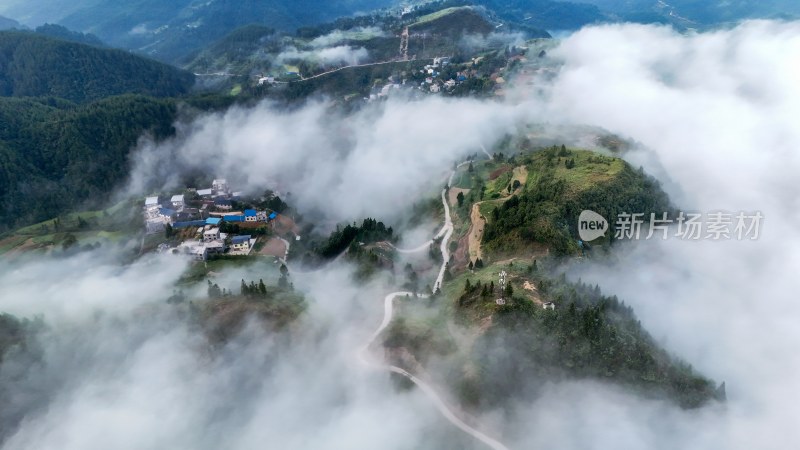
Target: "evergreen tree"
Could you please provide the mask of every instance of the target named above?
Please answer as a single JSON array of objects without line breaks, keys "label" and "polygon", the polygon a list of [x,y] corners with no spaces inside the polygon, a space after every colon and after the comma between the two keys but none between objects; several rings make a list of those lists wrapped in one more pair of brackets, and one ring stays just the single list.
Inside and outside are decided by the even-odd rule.
[{"label": "evergreen tree", "polygon": [[263,279],[260,279],[259,282],[258,289],[260,293],[262,296],[266,296],[267,293],[266,286],[263,281]]},{"label": "evergreen tree", "polygon": [[213,299],[222,297],[223,296],[223,292],[222,292],[217,284],[211,284],[213,283],[209,280],[208,280],[208,284],[207,293],[208,297]]}]

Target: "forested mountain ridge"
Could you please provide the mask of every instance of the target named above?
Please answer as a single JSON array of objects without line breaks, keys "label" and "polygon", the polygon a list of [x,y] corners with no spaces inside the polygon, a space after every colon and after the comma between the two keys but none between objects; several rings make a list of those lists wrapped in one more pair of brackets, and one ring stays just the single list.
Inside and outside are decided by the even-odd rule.
[{"label": "forested mountain ridge", "polygon": [[108,0],[89,0],[55,8],[56,12],[48,11],[46,7],[53,0],[26,0],[0,5],[0,13],[17,18],[30,17],[29,26],[36,26],[44,21],[59,24],[78,31],[93,33],[110,45],[141,52],[160,60],[174,63],[244,25],[255,23],[286,31],[292,31],[297,28],[394,5],[394,0],[343,0],[335,1],[309,0],[297,0],[289,2],[281,0],[218,0],[211,2],[197,2],[190,0],[161,1],[151,0],[134,0],[123,2]]},{"label": "forested mountain ridge", "polygon": [[28,97],[49,96],[62,98],[78,103],[91,101],[114,95],[131,93],[160,97],[181,95],[187,93],[194,83],[193,75],[170,66],[119,50],[99,48],[26,32],[5,31],[0,33],[0,96],[11,97]]},{"label": "forested mountain ridge", "polygon": [[125,180],[129,172],[128,159],[129,152],[145,132],[157,138],[169,137],[174,131],[172,125],[177,115],[177,102],[132,95],[107,98],[87,105],[75,105],[62,100],[0,99],[0,231],[17,226],[47,219],[80,206],[95,199],[98,204],[104,202],[109,194]]},{"label": "forested mountain ridge", "polygon": [[2,16],[0,16],[0,30],[12,29],[15,28],[19,27],[19,23],[16,21],[12,19]]}]

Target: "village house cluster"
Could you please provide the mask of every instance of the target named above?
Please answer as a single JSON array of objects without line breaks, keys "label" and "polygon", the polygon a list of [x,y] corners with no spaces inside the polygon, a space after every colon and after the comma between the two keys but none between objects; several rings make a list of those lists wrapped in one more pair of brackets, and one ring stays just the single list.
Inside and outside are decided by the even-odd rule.
[{"label": "village house cluster", "polygon": [[222,232],[222,228],[228,224],[240,225],[242,229],[255,228],[261,225],[273,222],[278,216],[277,212],[263,210],[247,209],[240,211],[233,211],[233,205],[241,200],[241,192],[233,192],[225,179],[214,179],[211,188],[201,189],[187,189],[187,193],[172,195],[169,199],[152,196],[145,199],[143,211],[147,234],[163,233],[169,226],[172,230],[195,229],[194,238],[182,241],[175,249],[166,244],[160,245],[159,250],[192,256],[195,260],[202,261],[214,254],[249,255],[257,239],[248,234],[234,234]]}]

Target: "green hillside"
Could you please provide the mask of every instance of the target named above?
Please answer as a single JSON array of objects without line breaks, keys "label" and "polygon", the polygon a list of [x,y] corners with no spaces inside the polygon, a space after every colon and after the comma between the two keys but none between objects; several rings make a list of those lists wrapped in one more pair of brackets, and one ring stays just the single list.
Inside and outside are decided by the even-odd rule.
[{"label": "green hillside", "polygon": [[452,7],[440,10],[420,17],[413,23],[408,26],[411,33],[422,33],[429,32],[443,35],[460,37],[465,34],[486,34],[494,30],[494,26],[474,8],[466,6],[462,7]]},{"label": "green hillside", "polygon": [[160,97],[186,94],[193,85],[194,80],[192,75],[169,66],[119,50],[103,49],[30,33],[7,31],[0,33],[0,96],[11,97],[26,97],[49,96],[62,98],[79,103],[91,101],[114,95],[132,93]]},{"label": "green hillside", "polygon": [[[600,155],[590,151],[554,147],[514,161],[514,165],[525,165],[528,175],[523,186],[513,195],[501,202],[489,203],[481,210],[486,212],[487,223],[483,237],[483,242],[487,250],[503,252],[534,243],[544,244],[558,255],[578,252],[576,223],[580,212],[587,209],[595,211],[608,218],[613,218],[623,211],[641,212],[646,214],[671,211],[669,201],[656,180],[633,168],[621,159]],[[509,187],[511,180],[499,177],[491,184],[501,192]]]},{"label": "green hillside", "polygon": [[[390,361],[413,372],[432,363],[439,371],[431,371],[465,410],[479,413],[507,408],[510,402],[534,401],[554,383],[570,380],[591,380],[619,385],[646,398],[668,399],[684,408],[695,408],[714,400],[725,401],[724,389],[666,350],[641,325],[632,309],[615,296],[603,295],[598,287],[567,280],[563,271],[584,258],[602,258],[614,251],[579,254],[575,226],[580,208],[593,209],[610,218],[620,210],[649,212],[669,208],[669,200],[655,181],[618,158],[585,150],[562,147],[535,148],[526,137],[502,143],[496,149],[513,153],[509,157],[498,151],[491,159],[476,160],[457,169],[449,195],[455,232],[448,243],[451,253],[440,290],[428,300],[416,298],[398,299],[397,314],[382,338],[388,355],[411,353],[412,357],[398,357]],[[500,272],[504,272],[505,289],[500,286]],[[414,272],[414,278],[434,275]]]},{"label": "green hillside", "polygon": [[129,169],[128,154],[145,131],[159,139],[173,134],[172,124],[177,116],[177,107],[174,101],[129,95],[111,98],[82,106],[78,106],[57,100],[39,101],[23,99],[0,99],[0,231],[48,219],[87,203],[100,204],[106,201],[109,193],[126,179]]}]

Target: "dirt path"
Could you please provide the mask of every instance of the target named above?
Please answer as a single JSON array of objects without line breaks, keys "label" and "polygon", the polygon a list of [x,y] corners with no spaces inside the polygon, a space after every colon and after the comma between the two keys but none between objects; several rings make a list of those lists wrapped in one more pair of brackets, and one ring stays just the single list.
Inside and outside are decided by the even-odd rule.
[{"label": "dirt path", "polygon": [[481,246],[482,239],[486,222],[481,216],[480,211],[480,205],[484,202],[478,202],[473,205],[470,217],[471,223],[468,233],[469,238],[468,243],[470,260],[482,259],[483,257]]},{"label": "dirt path", "polygon": [[[481,201],[473,204],[470,216],[471,224],[468,231],[468,239],[469,257],[472,262],[478,258],[483,259],[483,255],[481,245],[486,221],[481,215],[479,206],[487,201]],[[525,188],[528,175],[527,166],[522,166],[514,167],[512,181],[517,180],[520,182],[520,186],[514,193]],[[500,199],[500,204],[512,196],[510,193],[504,198]]]},{"label": "dirt path", "polygon": [[284,259],[288,249],[285,241],[280,238],[276,237],[272,237],[266,242],[264,246],[259,253],[262,255],[267,255],[274,256],[280,259]]},{"label": "dirt path", "polygon": [[470,191],[470,189],[454,188],[450,188],[449,191],[448,196],[448,200],[451,206],[456,206],[457,204],[457,197],[459,193],[463,193],[465,197]]},{"label": "dirt path", "polygon": [[[508,450],[506,446],[463,421],[456,413],[438,394],[432,386],[406,370],[393,365],[374,361],[369,354],[369,348],[387,327],[391,322],[394,310],[393,305],[395,298],[403,296],[415,296],[410,292],[395,292],[387,295],[384,299],[384,316],[380,325],[372,334],[369,340],[357,351],[357,355],[361,362],[367,365],[387,370],[405,377],[417,386],[433,403],[442,415],[452,424],[467,434],[478,440],[494,450]],[[441,200],[443,204],[445,214],[443,227],[435,238],[443,237],[440,247],[442,255],[442,263],[433,290],[439,289],[442,284],[444,275],[450,256],[448,248],[448,243],[454,229],[446,196],[447,189],[443,189],[441,193]],[[452,183],[454,170],[448,181],[448,188]],[[428,297],[423,295],[415,298],[424,298]]]},{"label": "dirt path", "polygon": [[520,182],[520,189],[524,188],[526,184],[528,176],[528,172],[527,167],[523,165],[524,166],[518,166],[513,169],[513,173],[512,184],[515,179]]}]

